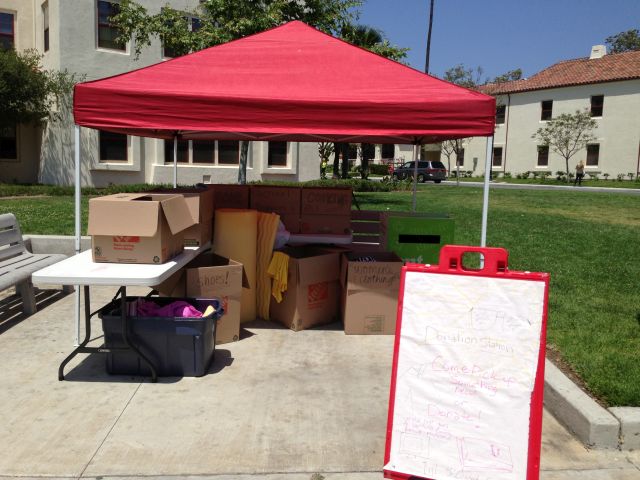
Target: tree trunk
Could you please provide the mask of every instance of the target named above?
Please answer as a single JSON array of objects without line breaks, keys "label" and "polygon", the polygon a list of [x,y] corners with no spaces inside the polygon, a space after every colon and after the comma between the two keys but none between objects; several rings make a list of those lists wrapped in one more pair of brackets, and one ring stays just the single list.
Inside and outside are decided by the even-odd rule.
[{"label": "tree trunk", "polygon": [[344,179],[348,179],[349,177],[349,144],[345,143],[343,143],[342,145],[341,143],[342,155],[342,167],[341,178]]},{"label": "tree trunk", "polygon": [[362,157],[361,168],[361,178],[367,179],[369,174],[369,163],[370,157],[369,157],[371,145],[363,143],[361,146]]},{"label": "tree trunk", "polygon": [[566,173],[567,183],[570,183],[569,166],[569,158],[565,158],[566,168]]},{"label": "tree trunk", "polygon": [[238,184],[246,184],[246,174],[248,154],[249,141],[240,141],[240,154],[238,176]]},{"label": "tree trunk", "polygon": [[340,169],[339,164],[340,147],[341,144],[337,143],[334,143],[334,156],[333,169],[333,173],[332,178],[339,178]]}]

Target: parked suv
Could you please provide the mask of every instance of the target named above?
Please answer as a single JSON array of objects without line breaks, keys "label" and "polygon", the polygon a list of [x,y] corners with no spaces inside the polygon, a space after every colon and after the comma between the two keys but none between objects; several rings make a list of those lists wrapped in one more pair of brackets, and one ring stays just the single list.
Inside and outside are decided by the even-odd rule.
[{"label": "parked suv", "polygon": [[[443,163],[439,161],[419,161],[418,164],[417,177],[417,181],[423,183],[426,181],[434,181],[435,183],[439,183],[447,178],[447,171]],[[393,168],[391,174],[394,179],[398,180],[410,178],[413,178],[414,170],[414,162],[410,161],[405,163],[398,167]]]}]

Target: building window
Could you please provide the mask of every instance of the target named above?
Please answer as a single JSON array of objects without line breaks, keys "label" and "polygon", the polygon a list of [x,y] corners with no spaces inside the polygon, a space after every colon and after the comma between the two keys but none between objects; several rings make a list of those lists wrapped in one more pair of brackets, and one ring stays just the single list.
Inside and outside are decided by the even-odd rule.
[{"label": "building window", "polygon": [[586,166],[598,166],[599,162],[599,144],[588,144],[587,147],[587,151]]},{"label": "building window", "polygon": [[464,159],[465,149],[463,148],[459,150],[456,155],[456,165],[459,166],[464,166]]},{"label": "building window", "polygon": [[381,149],[381,158],[386,159],[391,159],[395,158],[395,145],[393,144],[382,144]]},{"label": "building window", "polygon": [[[189,140],[177,140],[177,163],[189,163]],[[174,161],[174,140],[173,139],[169,140],[164,140],[165,147],[164,151],[165,163],[172,164]]]},{"label": "building window", "polygon": [[127,135],[103,131],[99,131],[99,162],[127,162],[128,160]]},{"label": "building window", "polygon": [[494,147],[493,150],[492,166],[495,167],[501,167],[502,163],[503,147]]},{"label": "building window", "polygon": [[43,25],[43,48],[46,53],[49,49],[49,9],[48,2],[44,2],[42,5]]},{"label": "building window", "polygon": [[17,141],[16,126],[12,127],[8,127],[0,128],[0,159],[13,160],[17,160]]},{"label": "building window", "polygon": [[506,105],[498,105],[496,108],[496,124],[504,124],[505,122],[506,110]]},{"label": "building window", "polygon": [[[181,53],[168,42],[163,41],[163,51],[162,55],[166,58],[174,58],[182,55],[186,53],[185,51]],[[188,30],[193,32],[198,31],[201,27],[201,20],[196,17],[184,16],[183,18],[187,26]]]},{"label": "building window", "polygon": [[225,165],[239,165],[239,158],[240,154],[239,145],[239,141],[218,141],[218,164]]},{"label": "building window", "polygon": [[268,142],[268,167],[287,167],[287,142]]},{"label": "building window", "polygon": [[547,167],[548,165],[549,150],[549,146],[538,146],[537,166],[540,167]]},{"label": "building window", "polygon": [[98,47],[103,48],[124,51],[126,51],[126,46],[120,43],[116,40],[120,33],[119,29],[111,24],[109,18],[119,13],[120,7],[118,3],[108,1],[98,0],[97,4],[98,8],[97,28],[98,30]]},{"label": "building window", "polygon": [[14,48],[15,43],[14,14],[4,12],[0,12],[0,48],[7,50]]},{"label": "building window", "polygon": [[603,111],[604,95],[596,95],[591,97],[591,107],[590,109],[591,117],[603,117]]},{"label": "building window", "polygon": [[[192,140],[178,140],[177,145],[177,162],[186,164],[223,165],[239,165],[240,150],[238,141]],[[169,140],[164,140],[164,164],[173,164],[173,157],[174,139]]]},{"label": "building window", "polygon": [[546,101],[542,101],[541,104],[541,115],[540,120],[543,121],[547,121],[552,119],[553,100],[548,100]]},{"label": "building window", "polygon": [[192,162],[199,164],[213,164],[215,161],[215,140],[192,140]]}]

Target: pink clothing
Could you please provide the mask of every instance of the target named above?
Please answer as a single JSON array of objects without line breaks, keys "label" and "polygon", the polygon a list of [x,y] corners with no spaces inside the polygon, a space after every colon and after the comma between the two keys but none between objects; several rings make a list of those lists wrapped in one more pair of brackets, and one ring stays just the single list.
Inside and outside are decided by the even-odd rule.
[{"label": "pink clothing", "polygon": [[161,307],[157,305],[152,301],[148,301],[140,298],[137,303],[137,315],[147,317],[169,317],[192,318],[198,318],[202,317],[202,313],[185,301],[175,301],[166,305]]}]

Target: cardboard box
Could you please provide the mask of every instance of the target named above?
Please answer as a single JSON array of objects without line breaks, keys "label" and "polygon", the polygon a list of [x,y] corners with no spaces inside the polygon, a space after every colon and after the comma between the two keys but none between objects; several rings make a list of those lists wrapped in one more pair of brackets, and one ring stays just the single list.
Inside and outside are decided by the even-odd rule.
[{"label": "cardboard box", "polygon": [[313,214],[302,214],[300,221],[300,233],[315,233],[326,234],[347,235],[351,233],[351,219],[350,215],[335,215]]},{"label": "cardboard box", "polygon": [[351,212],[352,189],[348,187],[325,187],[306,187],[302,189],[301,200],[301,212],[303,215],[308,214],[334,215],[350,216]]},{"label": "cardboard box", "polygon": [[177,189],[161,189],[152,191],[155,193],[176,194],[180,194],[184,196],[191,214],[196,224],[188,228],[184,232],[184,246],[201,246],[211,242],[212,238],[213,220],[213,210],[214,192],[212,188],[179,188]]},{"label": "cardboard box", "polygon": [[215,184],[206,186],[214,191],[213,192],[214,197],[213,202],[213,209],[228,208],[232,208],[245,209],[249,208],[250,202],[250,189],[248,185],[226,184]]},{"label": "cardboard box", "polygon": [[205,253],[198,256],[183,269],[177,272],[155,288],[163,296],[197,298],[219,298],[225,314],[217,321],[216,344],[230,343],[239,339],[240,327],[240,307],[242,287],[248,287],[248,281],[242,264],[233,260],[211,253]]},{"label": "cardboard box", "polygon": [[186,296],[193,298],[219,298],[225,313],[217,322],[216,344],[223,344],[239,340],[240,330],[240,312],[242,287],[248,288],[249,284],[242,264],[233,260],[212,253],[208,253],[199,256],[186,267]]},{"label": "cardboard box", "polygon": [[[395,330],[400,279],[403,262],[396,254],[389,252],[372,251],[374,252],[354,252],[345,254],[343,259],[341,276],[342,294],[341,308],[345,334],[395,334]],[[362,257],[373,261],[359,261]]]},{"label": "cardboard box", "polygon": [[296,234],[300,233],[301,226],[300,225],[300,218],[299,214],[287,214],[283,215],[280,215],[280,220],[284,225],[286,229],[289,233]]},{"label": "cardboard box", "polygon": [[166,262],[183,250],[183,231],[195,224],[186,201],[182,195],[139,193],[136,194],[117,194],[91,199],[89,205],[88,233],[92,236],[92,253],[94,262],[130,263],[150,264]]},{"label": "cardboard box", "polygon": [[278,186],[252,185],[251,188],[250,208],[265,212],[272,212],[281,215],[296,215],[300,213],[301,193],[301,188],[292,186]]},{"label": "cardboard box", "polygon": [[270,317],[295,331],[306,329],[315,326],[333,322],[337,320],[340,300],[339,267],[340,258],[338,254],[315,248],[302,247],[298,248],[291,247],[282,251],[290,256],[288,268],[288,290],[284,292],[282,303],[277,303],[273,297],[270,304]]}]

